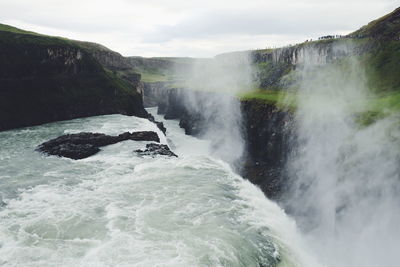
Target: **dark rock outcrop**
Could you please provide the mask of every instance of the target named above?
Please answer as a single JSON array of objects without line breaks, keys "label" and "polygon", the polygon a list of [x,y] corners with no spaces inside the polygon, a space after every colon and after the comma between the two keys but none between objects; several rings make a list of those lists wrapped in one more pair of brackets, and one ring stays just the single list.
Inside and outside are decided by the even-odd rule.
[{"label": "dark rock outcrop", "polygon": [[111,136],[99,133],[92,133],[84,132],[76,134],[70,134],[64,135],[41,144],[37,148],[38,151],[51,155],[66,157],[73,159],[81,159],[86,158],[99,152],[101,147],[117,143],[126,140],[159,142],[160,141],[157,133],[150,131],[143,131],[141,132],[135,132],[131,133],[127,132],[121,134],[117,136]]},{"label": "dark rock outcrop", "polygon": [[184,129],[186,135],[200,136],[206,127],[207,121],[201,114],[193,112],[188,111],[184,111],[180,117],[180,119],[179,126]]},{"label": "dark rock outcrop", "polygon": [[2,196],[0,194],[0,208],[3,207],[5,207],[7,205],[3,200]]},{"label": "dark rock outcrop", "polygon": [[150,113],[148,116],[148,119],[149,121],[154,123],[164,134],[165,136],[166,132],[166,129],[163,123],[164,122],[159,122],[155,120],[154,115],[153,117]]},{"label": "dark rock outcrop", "polygon": [[242,176],[259,186],[268,197],[274,199],[279,199],[286,184],[285,165],[289,156],[290,150],[290,145],[292,142],[292,132],[294,128],[294,121],[292,112],[279,109],[275,105],[266,103],[258,100],[249,100],[247,101],[242,101],[241,106],[247,151],[246,159],[242,171]]},{"label": "dark rock outcrop", "polygon": [[160,111],[161,110],[157,111],[162,114],[165,113],[164,118],[167,119],[180,119],[187,111],[184,100],[183,99],[182,89],[172,88],[173,89],[168,89],[167,94],[168,92],[167,96],[164,101],[165,109]]},{"label": "dark rock outcrop", "polygon": [[161,155],[173,157],[179,157],[174,153],[173,153],[167,145],[151,143],[152,144],[147,144],[145,150],[137,150],[133,151],[135,152],[139,155],[144,156],[150,156]]},{"label": "dark rock outcrop", "polygon": [[96,43],[86,42],[79,42],[80,46],[86,48],[93,57],[102,65],[107,68],[111,70],[128,70],[132,68],[129,63],[127,59],[117,52],[113,51],[109,49],[108,48]]}]

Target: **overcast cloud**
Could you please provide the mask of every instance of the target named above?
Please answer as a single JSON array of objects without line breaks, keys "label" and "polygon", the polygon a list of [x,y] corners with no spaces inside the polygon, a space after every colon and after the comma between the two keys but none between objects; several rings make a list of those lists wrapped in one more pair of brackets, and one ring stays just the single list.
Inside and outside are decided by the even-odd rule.
[{"label": "overcast cloud", "polygon": [[261,0],[230,1],[206,0],[199,1],[179,0],[107,0],[0,0],[0,22],[33,31],[76,39],[98,42],[124,55],[159,56],[180,56],[209,57],[224,52],[288,45],[327,34],[346,34],[387,13],[399,6],[396,0]]}]

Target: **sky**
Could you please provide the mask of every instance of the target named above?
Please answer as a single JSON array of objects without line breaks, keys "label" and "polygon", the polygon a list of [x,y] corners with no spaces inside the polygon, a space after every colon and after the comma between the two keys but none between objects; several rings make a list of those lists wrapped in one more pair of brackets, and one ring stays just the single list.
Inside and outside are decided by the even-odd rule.
[{"label": "sky", "polygon": [[79,40],[97,42],[125,56],[174,56],[211,57],[225,52],[285,46],[331,34],[347,34],[375,19],[387,14],[400,6],[397,0],[240,0],[199,0],[77,0],[0,0],[0,22],[27,30]]}]

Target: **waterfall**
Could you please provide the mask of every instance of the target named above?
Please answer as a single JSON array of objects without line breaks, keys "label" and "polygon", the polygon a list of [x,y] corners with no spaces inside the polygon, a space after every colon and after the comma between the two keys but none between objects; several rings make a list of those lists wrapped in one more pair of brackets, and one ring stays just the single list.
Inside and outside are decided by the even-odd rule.
[{"label": "waterfall", "polygon": [[[292,154],[287,166],[291,187],[285,205],[296,219],[306,238],[322,262],[329,266],[342,267],[355,267],[398,266],[397,257],[400,244],[400,196],[399,179],[400,139],[399,118],[394,115],[390,115],[367,126],[361,124],[358,119],[369,108],[368,104],[373,95],[366,85],[366,77],[361,63],[354,57],[331,60],[310,45],[302,53],[296,72],[299,81],[296,85],[297,101],[296,124],[296,139]],[[340,52],[350,48],[341,46],[333,46],[333,51]]]}]

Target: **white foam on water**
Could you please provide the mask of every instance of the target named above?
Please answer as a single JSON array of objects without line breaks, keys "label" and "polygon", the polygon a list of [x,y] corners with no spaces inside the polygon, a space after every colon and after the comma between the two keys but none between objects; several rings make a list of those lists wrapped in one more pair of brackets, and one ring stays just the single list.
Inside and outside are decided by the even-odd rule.
[{"label": "white foam on water", "polygon": [[[227,164],[210,156],[208,142],[184,135],[175,121],[167,121],[168,139],[164,139],[180,157],[138,157],[132,150],[145,147],[146,142],[127,141],[104,147],[100,153],[86,159],[76,161],[54,157],[45,157],[36,152],[14,164],[31,160],[30,169],[33,181],[27,182],[31,176],[18,174],[17,167],[12,165],[12,161],[7,162],[11,184],[1,184],[0,189],[16,191],[6,199],[7,205],[0,210],[0,265],[11,266],[183,266],[318,266],[308,259],[296,232],[296,226],[277,205],[266,199],[260,190],[232,172]],[[139,118],[111,115],[69,121],[30,128],[30,132],[18,132],[21,139],[14,139],[14,132],[2,133],[3,137],[14,143],[10,150],[15,149],[24,142],[27,152],[43,141],[61,134],[85,131],[94,131],[109,134],[118,134],[125,131],[142,130],[156,130],[155,125]],[[26,154],[22,152],[15,156],[22,157]]]}]

